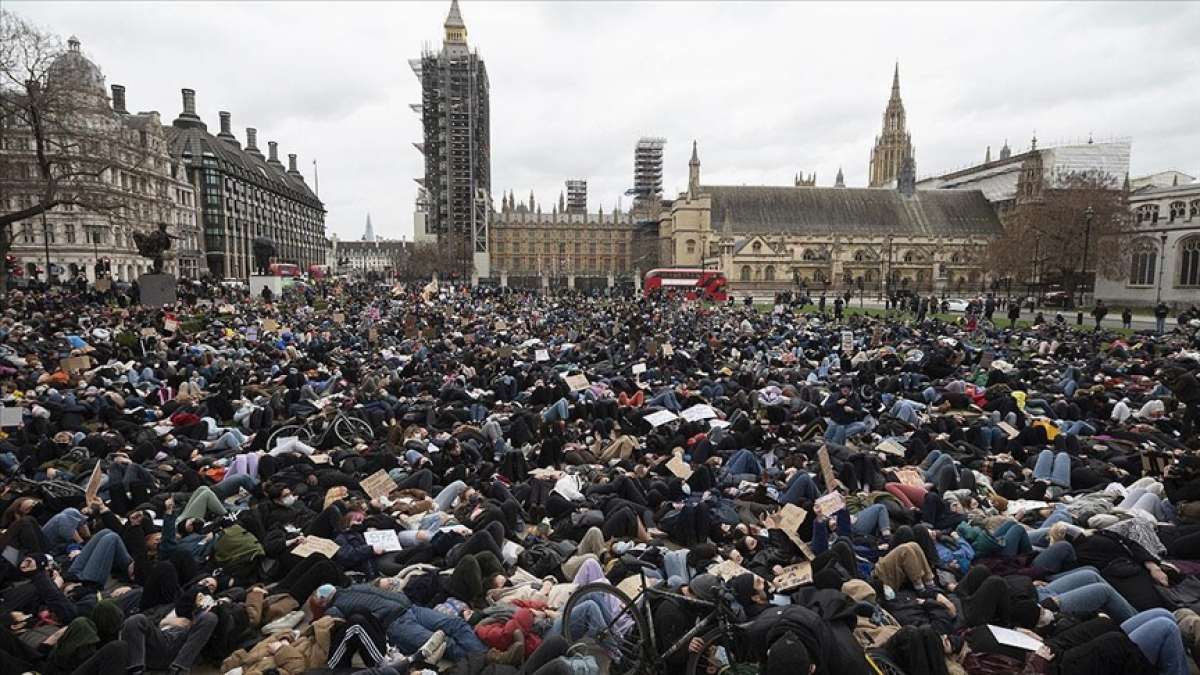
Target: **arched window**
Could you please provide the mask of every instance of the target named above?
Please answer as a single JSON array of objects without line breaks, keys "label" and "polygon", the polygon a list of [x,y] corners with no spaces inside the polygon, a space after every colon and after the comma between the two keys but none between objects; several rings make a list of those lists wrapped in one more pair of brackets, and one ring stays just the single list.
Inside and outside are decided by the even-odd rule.
[{"label": "arched window", "polygon": [[1129,285],[1153,285],[1155,281],[1155,272],[1157,264],[1158,246],[1152,240],[1140,240],[1135,242],[1131,259],[1131,265],[1129,280]]},{"label": "arched window", "polygon": [[1189,218],[1200,216],[1200,199],[1191,201],[1189,211]]},{"label": "arched window", "polygon": [[1170,214],[1169,221],[1173,222],[1177,219],[1182,219],[1186,217],[1187,209],[1186,203],[1182,201],[1171,202],[1169,209],[1170,209]]},{"label": "arched window", "polygon": [[864,278],[866,282],[874,282],[874,270],[866,270]]},{"label": "arched window", "polygon": [[904,263],[910,263],[914,262],[915,256],[913,251],[909,250],[904,252],[902,258]]},{"label": "arched window", "polygon": [[1146,204],[1137,208],[1136,215],[1136,222],[1141,223],[1145,222],[1156,223],[1158,219],[1159,209],[1158,205],[1154,204]]},{"label": "arched window", "polygon": [[921,283],[927,281],[927,274],[928,274],[927,270],[919,269],[917,272],[917,279],[918,283]]},{"label": "arched window", "polygon": [[817,249],[811,248],[805,248],[804,251],[804,260],[823,260],[825,259]]},{"label": "arched window", "polygon": [[762,248],[762,244],[759,240],[752,243],[752,251],[755,253],[760,253]]},{"label": "arched window", "polygon": [[694,254],[696,250],[696,241],[692,239],[688,239],[685,244],[686,246],[686,252],[689,254]]},{"label": "arched window", "polygon": [[866,251],[862,249],[857,249],[854,254],[854,262],[862,262],[867,260],[868,258]]},{"label": "arched window", "polygon": [[742,267],[740,275],[740,281],[750,281],[752,272],[751,271],[751,267],[747,265]]},{"label": "arched window", "polygon": [[1180,253],[1180,271],[1178,281],[1178,286],[1200,286],[1200,237],[1192,237],[1179,243]]},{"label": "arched window", "polygon": [[767,281],[775,281],[775,267],[768,265],[764,271],[764,279]]}]

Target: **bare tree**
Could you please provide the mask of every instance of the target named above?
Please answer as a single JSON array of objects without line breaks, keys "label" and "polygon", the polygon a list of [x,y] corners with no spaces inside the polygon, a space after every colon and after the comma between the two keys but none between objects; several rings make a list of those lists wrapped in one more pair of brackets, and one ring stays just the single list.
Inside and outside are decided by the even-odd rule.
[{"label": "bare tree", "polygon": [[1035,277],[1057,281],[1071,295],[1086,285],[1086,281],[1092,274],[1111,275],[1118,273],[1125,264],[1130,236],[1124,230],[1128,218],[1127,197],[1116,178],[1108,174],[1095,172],[1079,172],[1054,176],[1052,185],[1047,186],[1032,198],[1020,199],[1006,222],[1003,234],[990,245],[986,259],[993,274],[1007,277],[1031,279]]},{"label": "bare tree", "polygon": [[[59,208],[75,208],[119,218],[126,216],[127,198],[120,188],[116,167],[136,165],[141,161],[122,139],[127,131],[110,109],[99,70],[79,54],[77,41],[64,50],[60,39],[8,11],[0,9],[0,257],[6,257],[13,245],[17,224]],[[0,266],[0,294],[7,288],[7,266]]]}]

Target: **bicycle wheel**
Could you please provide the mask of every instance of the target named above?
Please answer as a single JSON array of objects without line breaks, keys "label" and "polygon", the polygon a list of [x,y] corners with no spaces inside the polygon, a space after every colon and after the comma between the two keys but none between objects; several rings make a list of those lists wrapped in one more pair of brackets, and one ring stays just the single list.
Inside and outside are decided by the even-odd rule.
[{"label": "bicycle wheel", "polygon": [[702,638],[705,647],[699,652],[690,652],[686,670],[687,675],[716,675],[722,672],[754,673],[758,671],[757,663],[738,659],[734,635],[719,626],[707,632]]},{"label": "bicycle wheel", "polygon": [[337,417],[333,424],[333,430],[336,435],[343,444],[348,446],[353,445],[360,439],[368,441],[374,440],[374,432],[368,423],[360,419],[347,416]]},{"label": "bicycle wheel", "polygon": [[593,641],[611,658],[610,675],[630,675],[641,672],[654,672],[658,656],[654,652],[655,646],[650,643],[650,634],[643,616],[636,605],[625,593],[608,583],[598,582],[584,585],[574,592],[563,609],[561,616],[562,634],[569,645],[587,638]]},{"label": "bicycle wheel", "polygon": [[285,425],[277,429],[270,434],[268,438],[265,450],[269,452],[275,448],[279,438],[296,437],[302,442],[309,443],[312,438],[312,434],[305,426],[299,425]]}]

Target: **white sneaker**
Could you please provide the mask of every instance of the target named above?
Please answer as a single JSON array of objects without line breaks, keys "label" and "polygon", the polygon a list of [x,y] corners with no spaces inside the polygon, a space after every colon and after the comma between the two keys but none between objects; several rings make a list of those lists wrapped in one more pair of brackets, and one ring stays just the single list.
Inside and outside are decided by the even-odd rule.
[{"label": "white sneaker", "polygon": [[283,631],[289,631],[295,628],[304,618],[304,612],[300,610],[295,610],[262,627],[261,631],[263,635],[269,635]]},{"label": "white sneaker", "polygon": [[424,645],[422,645],[418,651],[421,655],[424,662],[428,664],[435,664],[441,660],[446,648],[446,638],[445,634],[442,630],[438,630],[431,635]]}]

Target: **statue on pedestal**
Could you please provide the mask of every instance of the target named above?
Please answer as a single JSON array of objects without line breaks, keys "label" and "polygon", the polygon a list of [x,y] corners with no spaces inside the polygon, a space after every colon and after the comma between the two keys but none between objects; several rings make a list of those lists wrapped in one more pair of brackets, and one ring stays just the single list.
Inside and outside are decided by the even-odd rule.
[{"label": "statue on pedestal", "polygon": [[149,258],[153,261],[153,274],[162,274],[164,254],[171,248],[171,239],[177,238],[167,234],[167,223],[160,221],[157,231],[147,234],[136,232],[132,234],[137,250],[141,256]]},{"label": "statue on pedestal", "polygon": [[264,237],[256,237],[252,243],[252,252],[254,257],[257,273],[261,275],[269,275],[269,269],[271,260],[276,254],[276,248],[273,241]]}]

